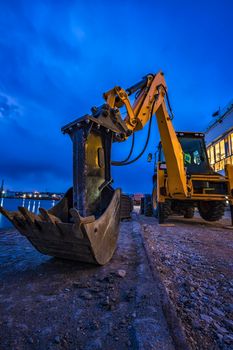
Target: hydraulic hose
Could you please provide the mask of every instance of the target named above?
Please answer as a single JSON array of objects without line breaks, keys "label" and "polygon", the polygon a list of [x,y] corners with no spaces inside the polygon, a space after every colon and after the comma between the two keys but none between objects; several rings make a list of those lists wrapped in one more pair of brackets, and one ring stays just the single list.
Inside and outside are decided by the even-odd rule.
[{"label": "hydraulic hose", "polygon": [[[142,150],[139,154],[138,156],[133,159],[129,161],[123,162],[124,161],[120,162],[112,161],[112,163],[111,164],[115,166],[122,166],[129,165],[137,161],[144,153],[145,152],[149,142],[151,131],[152,119],[152,115],[149,122],[149,124],[147,138],[144,146]],[[153,112],[153,107],[152,110]]]}]

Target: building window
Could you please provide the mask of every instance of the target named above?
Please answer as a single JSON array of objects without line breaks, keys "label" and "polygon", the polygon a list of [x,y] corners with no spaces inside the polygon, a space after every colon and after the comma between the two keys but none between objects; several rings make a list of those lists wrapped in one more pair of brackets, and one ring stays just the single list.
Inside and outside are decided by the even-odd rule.
[{"label": "building window", "polygon": [[214,152],[214,148],[212,145],[209,150],[209,153],[210,163],[212,166],[215,162]]},{"label": "building window", "polygon": [[231,146],[232,147],[231,139],[230,135],[227,136],[228,142],[229,155],[228,153],[229,157],[232,153],[231,148],[232,150]]},{"label": "building window", "polygon": [[233,154],[233,133],[230,134],[231,146],[231,154]]},{"label": "building window", "polygon": [[230,147],[228,138],[227,136],[224,140],[225,148],[225,153],[227,158],[230,154],[229,149],[230,151],[229,145]]},{"label": "building window", "polygon": [[225,147],[224,140],[221,140],[219,144],[220,150],[220,159],[224,159],[225,157]]},{"label": "building window", "polygon": [[221,157],[220,156],[220,143],[218,143],[220,142],[216,143],[214,147],[215,149],[215,161],[218,162],[219,161]]}]

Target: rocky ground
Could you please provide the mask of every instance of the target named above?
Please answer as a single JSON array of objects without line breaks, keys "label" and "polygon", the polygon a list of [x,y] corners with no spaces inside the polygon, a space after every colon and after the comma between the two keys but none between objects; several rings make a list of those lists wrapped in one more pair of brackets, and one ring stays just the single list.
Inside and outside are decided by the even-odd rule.
[{"label": "rocky ground", "polygon": [[225,227],[230,223],[229,217],[216,224],[209,224],[197,217],[191,220],[175,217],[170,219],[167,226],[159,226],[154,218],[147,218],[134,213],[132,221],[122,223],[117,250],[111,262],[103,267],[61,260],[42,255],[35,250],[25,238],[12,229],[6,232],[0,231],[0,350],[55,349],[104,349],[108,350],[123,349],[180,349],[233,349],[233,230]]},{"label": "rocky ground", "polygon": [[161,279],[182,323],[191,349],[233,349],[233,230],[229,228],[230,218],[226,216],[220,223],[206,223],[196,215],[195,219],[185,219],[178,217],[174,217],[169,220],[167,226],[159,226],[153,218],[146,218],[142,216],[138,216],[152,265],[159,271]]}]

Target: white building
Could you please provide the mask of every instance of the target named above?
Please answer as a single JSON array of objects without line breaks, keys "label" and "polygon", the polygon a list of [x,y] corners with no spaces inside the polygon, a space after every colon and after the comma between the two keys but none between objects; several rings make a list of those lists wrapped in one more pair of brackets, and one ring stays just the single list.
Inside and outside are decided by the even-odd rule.
[{"label": "white building", "polygon": [[216,118],[208,127],[206,131],[205,140],[206,138],[207,151],[211,166],[212,166],[215,171],[220,172],[224,169],[225,164],[229,163],[233,165],[233,99],[228,105],[214,114]]}]

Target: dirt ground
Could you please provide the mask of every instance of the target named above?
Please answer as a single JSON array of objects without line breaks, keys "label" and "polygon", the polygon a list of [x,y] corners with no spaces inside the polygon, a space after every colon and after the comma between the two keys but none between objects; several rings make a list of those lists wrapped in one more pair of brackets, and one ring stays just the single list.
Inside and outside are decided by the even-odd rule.
[{"label": "dirt ground", "polygon": [[0,274],[1,278],[0,293],[0,350],[15,349],[23,350],[32,349],[123,349],[174,349],[174,344],[160,301],[160,290],[156,287],[141,240],[140,225],[135,220],[122,223],[117,250],[112,260],[108,265],[101,267],[61,260],[44,256],[37,252],[26,239],[13,230],[6,232],[1,232],[0,241]]},{"label": "dirt ground", "polygon": [[104,267],[100,267],[48,257],[37,252],[25,238],[12,229],[0,232],[0,350],[55,349],[102,349],[106,350],[125,349],[204,349],[233,349],[233,230],[224,227],[231,222],[228,217],[219,223],[209,224],[197,217],[191,220],[175,217],[168,220],[175,226],[159,226],[155,218],[147,218],[134,213],[131,221],[121,223],[120,235],[117,249],[111,262]]}]

